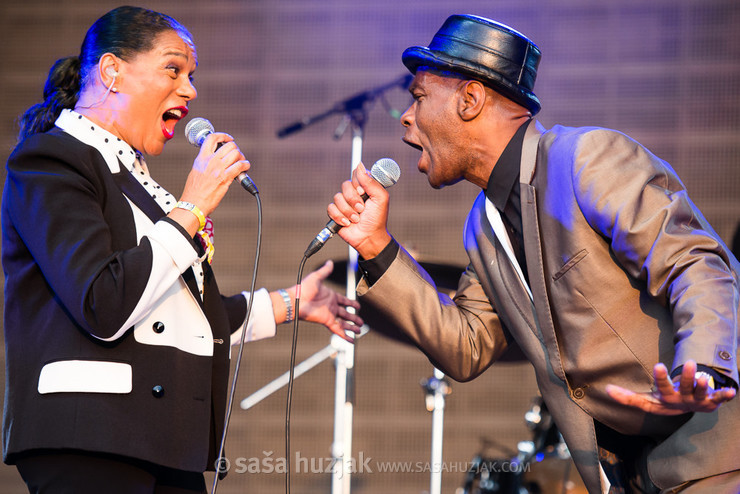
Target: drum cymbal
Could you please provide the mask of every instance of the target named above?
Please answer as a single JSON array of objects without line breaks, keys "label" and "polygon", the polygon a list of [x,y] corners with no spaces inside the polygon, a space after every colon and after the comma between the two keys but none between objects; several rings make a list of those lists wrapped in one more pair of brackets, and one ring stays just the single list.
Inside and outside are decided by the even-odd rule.
[{"label": "drum cymbal", "polygon": [[[422,267],[430,276],[436,285],[438,290],[452,297],[457,287],[459,278],[466,268],[458,266],[436,263],[419,263]],[[341,286],[346,286],[347,280],[347,271],[348,261],[347,259],[333,261],[334,268],[331,274],[327,278],[327,280]],[[386,331],[382,328],[375,328],[378,334],[400,343],[408,345],[413,345],[403,334],[392,334]],[[358,315],[367,321],[372,318],[366,306],[361,305]],[[360,275],[356,269],[356,279],[360,280]]]},{"label": "drum cymbal", "polygon": [[[436,285],[439,291],[453,297],[458,285],[459,278],[465,270],[465,267],[439,263],[425,262],[420,262],[421,267],[428,273]],[[332,272],[327,278],[327,280],[341,286],[346,286],[346,274],[348,261],[346,259],[334,261],[334,268]],[[518,363],[528,361],[516,343],[512,341],[507,349],[497,362],[501,362]],[[399,342],[407,344],[411,344],[409,340],[402,335],[398,334],[390,334],[381,328],[374,328],[382,335]],[[365,305],[360,307],[359,316],[366,320],[370,319],[369,315],[366,311]],[[359,281],[359,273],[356,272],[357,278]]]},{"label": "drum cymbal", "polygon": [[[421,267],[429,274],[439,290],[449,294],[450,291],[454,292],[457,288],[459,279],[462,274],[465,270],[465,266],[457,266],[449,264],[426,262],[420,262]],[[348,261],[346,259],[334,261],[334,269],[327,279],[327,280],[340,285],[346,285],[346,273]]]}]

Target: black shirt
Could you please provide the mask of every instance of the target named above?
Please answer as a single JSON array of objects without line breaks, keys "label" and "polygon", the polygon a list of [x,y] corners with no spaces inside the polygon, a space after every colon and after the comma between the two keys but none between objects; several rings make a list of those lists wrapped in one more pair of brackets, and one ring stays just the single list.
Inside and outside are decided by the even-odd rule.
[{"label": "black shirt", "polygon": [[521,125],[502,153],[490,174],[485,193],[486,197],[492,202],[499,212],[509,235],[515,256],[527,281],[528,279],[523,244],[523,233],[519,184],[521,157],[524,136],[531,120]]}]

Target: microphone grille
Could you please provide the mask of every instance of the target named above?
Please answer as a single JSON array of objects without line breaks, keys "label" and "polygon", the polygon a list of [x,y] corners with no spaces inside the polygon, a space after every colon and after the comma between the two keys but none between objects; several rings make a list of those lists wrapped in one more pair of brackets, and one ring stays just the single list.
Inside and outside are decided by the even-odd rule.
[{"label": "microphone grille", "polygon": [[399,166],[393,159],[387,158],[381,158],[373,164],[370,172],[373,178],[381,184],[384,188],[388,188],[396,183],[400,177],[401,171]]},{"label": "microphone grille", "polygon": [[188,142],[194,146],[200,147],[207,136],[211,133],[216,132],[211,122],[204,118],[200,117],[196,117],[189,121],[184,130]]}]

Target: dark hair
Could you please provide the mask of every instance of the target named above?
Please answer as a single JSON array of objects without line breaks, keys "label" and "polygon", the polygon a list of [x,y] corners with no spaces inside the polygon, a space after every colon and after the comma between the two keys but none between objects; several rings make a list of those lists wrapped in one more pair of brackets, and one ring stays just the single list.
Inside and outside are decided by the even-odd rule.
[{"label": "dark hair", "polygon": [[164,31],[174,30],[188,43],[193,44],[192,37],[185,27],[171,17],[148,9],[127,6],[123,6],[112,10],[100,17],[88,30],[81,46],[79,57],[75,56],[63,58],[56,61],[50,70],[44,89],[44,101],[29,108],[20,118],[19,142],[33,134],[47,131],[51,128],[63,109],[74,107],[78,100],[80,91],[89,82],[102,55],[106,53],[111,53],[124,60],[129,60],[138,54],[148,51],[153,48],[155,38]]}]

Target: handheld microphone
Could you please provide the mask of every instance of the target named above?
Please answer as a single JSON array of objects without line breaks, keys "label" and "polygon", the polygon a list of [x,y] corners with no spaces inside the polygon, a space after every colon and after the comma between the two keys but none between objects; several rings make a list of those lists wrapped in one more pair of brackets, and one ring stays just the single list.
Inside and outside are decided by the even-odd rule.
[{"label": "handheld microphone", "polygon": [[[203,142],[210,134],[216,132],[211,122],[204,118],[196,117],[189,121],[184,130],[186,137],[189,143],[197,147],[202,146]],[[254,183],[246,172],[241,172],[235,180],[238,180],[245,189],[253,195],[257,195],[259,192]],[[219,142],[217,149],[223,144]]]},{"label": "handheld microphone", "polygon": [[[401,172],[399,166],[393,159],[387,158],[382,158],[373,164],[370,173],[373,178],[385,188],[391,187],[398,181]],[[309,245],[304,254],[306,258],[311,256],[320,250],[327,241],[343,227],[331,219],[327,224]],[[368,199],[368,195],[366,193],[361,196],[364,201]]]}]

